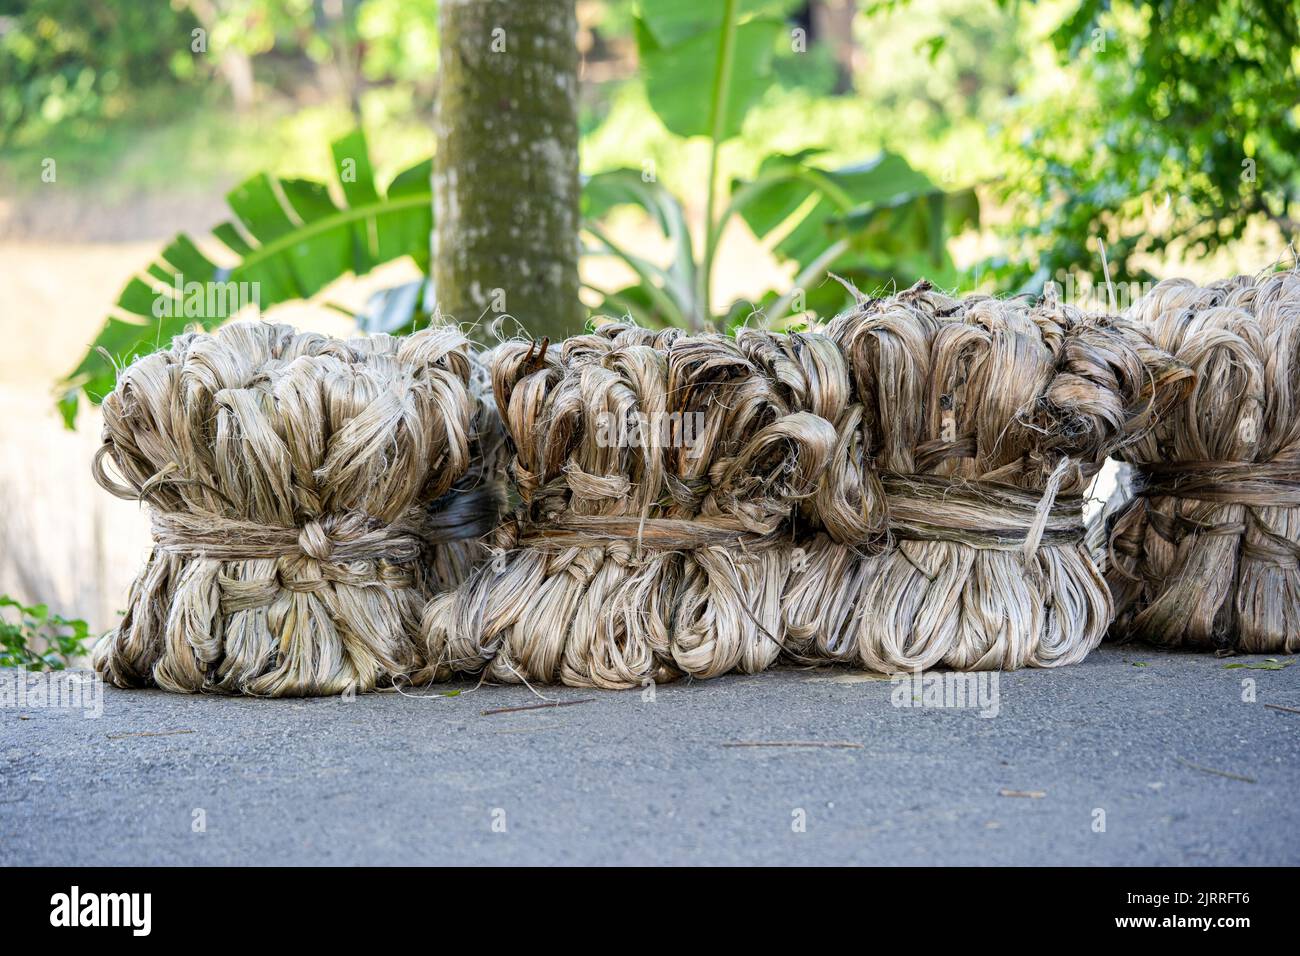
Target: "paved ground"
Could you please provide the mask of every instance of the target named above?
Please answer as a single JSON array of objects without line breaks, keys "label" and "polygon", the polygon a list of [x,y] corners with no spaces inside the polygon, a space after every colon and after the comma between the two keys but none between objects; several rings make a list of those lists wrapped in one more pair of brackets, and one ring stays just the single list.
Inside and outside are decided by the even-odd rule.
[{"label": "paved ground", "polygon": [[[1300,714],[1265,705],[1300,708],[1300,664],[1279,670],[1229,669],[1224,664],[1255,661],[1104,648],[1077,668],[1000,674],[997,705],[948,709],[892,706],[909,692],[850,672],[787,670],[658,688],[655,696],[548,688],[547,695],[575,706],[484,715],[483,710],[539,703],[527,688],[483,688],[440,700],[371,694],[353,700],[260,701],[107,690],[98,720],[77,711],[15,703],[12,670],[0,717],[0,864],[268,864],[865,863],[1298,864],[1300,855]],[[741,742],[851,743],[859,746],[730,746]],[[1254,682],[1255,703],[1242,700],[1247,678]]]}]

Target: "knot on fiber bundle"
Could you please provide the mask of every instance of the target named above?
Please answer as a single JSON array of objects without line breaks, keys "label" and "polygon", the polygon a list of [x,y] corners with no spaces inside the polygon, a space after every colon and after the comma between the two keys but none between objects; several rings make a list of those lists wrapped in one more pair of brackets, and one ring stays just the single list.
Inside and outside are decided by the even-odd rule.
[{"label": "knot on fiber bundle", "polygon": [[177,337],[168,349],[139,359],[120,373],[116,387],[104,402],[104,444],[94,463],[96,478],[112,493],[149,505],[156,547],[134,585],[122,623],[96,647],[96,668],[121,687],[154,684],[167,689],[279,696],[366,690],[412,672],[422,664],[414,636],[423,603],[443,582],[437,552],[483,533],[490,504],[480,500],[462,506],[456,493],[484,442],[490,441],[472,387],[474,360],[465,340],[452,328],[429,329],[402,339],[381,335],[344,342],[267,323],[246,322]]},{"label": "knot on fiber bundle", "polygon": [[511,470],[523,502],[515,518],[497,530],[498,553],[455,592],[432,600],[423,617],[431,675],[484,671],[492,680],[556,682],[581,686],[626,687],[688,674],[705,677],[736,669],[752,671],[765,667],[781,652],[780,590],[788,569],[791,522],[800,505],[815,498],[839,436],[822,413],[847,401],[846,368],[825,337],[743,331],[734,338],[648,330],[612,322],[555,349],[539,349],[535,343],[505,343],[492,356],[495,393],[514,452]]},{"label": "knot on fiber bundle", "polygon": [[407,523],[388,524],[359,512],[351,512],[310,519],[300,528],[269,526],[207,513],[159,512],[153,515],[152,530],[157,549],[166,553],[194,557],[204,557],[226,561],[305,556],[320,562],[338,565],[384,559],[392,562],[403,563],[415,561],[426,541],[419,536],[421,530]]},{"label": "knot on fiber bundle", "polygon": [[922,283],[894,297],[866,300],[834,320],[827,333],[845,353],[853,387],[846,413],[839,419],[842,498],[855,504],[848,522],[818,511],[783,598],[788,649],[802,659],[847,661],[883,673],[942,665],[959,669],[1006,669],[1077,662],[1101,640],[1110,616],[1109,595],[1084,543],[1083,493],[1108,453],[1139,435],[1185,388],[1187,371],[1120,319],[1085,315],[1049,295],[1041,300],[972,296],[958,301]]},{"label": "knot on fiber bundle", "polygon": [[1300,563],[1300,287],[1300,273],[1294,271],[1255,278],[1242,276],[1202,288],[1184,280],[1165,280],[1134,305],[1131,316],[1156,348],[1166,349],[1196,372],[1195,388],[1147,435],[1118,452],[1133,467],[1133,495],[1108,517],[1109,559],[1106,572],[1118,609],[1112,633],[1120,639],[1141,638],[1160,645],[1287,653],[1300,652]]}]

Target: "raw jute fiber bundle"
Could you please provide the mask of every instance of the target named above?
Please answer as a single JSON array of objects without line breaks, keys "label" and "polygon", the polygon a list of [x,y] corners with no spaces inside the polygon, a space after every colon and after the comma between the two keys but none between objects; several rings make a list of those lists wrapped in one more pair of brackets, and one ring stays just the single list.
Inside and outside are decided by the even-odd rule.
[{"label": "raw jute fiber bundle", "polygon": [[[477,435],[474,424],[490,425],[490,413],[474,407],[472,357],[466,340],[453,328],[428,329],[401,339],[383,335],[345,341],[265,323],[243,321],[209,334],[186,334],[122,371],[104,406],[104,443],[94,463],[98,482],[116,495],[149,503],[156,545],[132,589],[124,618],[96,647],[95,668],[115,685],[273,696],[322,695],[380,687],[423,666],[415,638],[422,606],[433,592],[454,585],[474,558],[471,541],[494,523],[502,489],[470,473],[472,447],[491,448],[491,437]],[[107,474],[109,458],[119,478]]]},{"label": "raw jute fiber bundle", "polygon": [[1084,543],[1083,494],[1108,453],[1148,427],[1154,413],[1181,394],[1188,373],[1120,320],[1089,317],[1048,297],[1041,302],[973,296],[956,301],[923,283],[889,299],[865,299],[833,322],[827,332],[844,350],[854,384],[853,402],[840,422],[840,459],[819,490],[812,516],[822,528],[796,562],[785,597],[786,641],[793,657],[838,661],[885,673],[942,666],[957,669],[1007,669],[1076,663],[1101,641],[1113,612],[1108,590]]},{"label": "raw jute fiber bundle", "polygon": [[510,457],[503,428],[493,397],[488,353],[479,351],[471,341],[469,349],[471,375],[469,389],[473,413],[470,425],[469,466],[448,492],[428,505],[430,525],[428,532],[433,544],[425,551],[425,564],[435,594],[449,590],[468,578],[473,569],[489,555],[491,535],[508,510],[509,500],[507,471]]},{"label": "raw jute fiber bundle", "polygon": [[1300,653],[1300,370],[1300,273],[1290,272],[1257,279],[1243,276],[1201,288],[1185,280],[1164,280],[1134,306],[1133,314],[1156,346],[1169,351],[1196,371],[1195,389],[1150,433],[1124,449],[1121,456],[1131,464],[1134,497],[1111,518],[1108,578],[1119,610],[1112,633],[1121,638],[1140,638],[1159,645],[1257,652]]},{"label": "raw jute fiber bundle", "polygon": [[429,667],[420,677],[439,680],[455,672],[480,673],[501,682],[550,682],[610,688],[765,668],[781,653],[781,593],[789,570],[791,514],[802,499],[815,494],[818,475],[830,466],[838,437],[833,425],[848,401],[847,369],[833,342],[823,336],[742,331],[737,337],[656,332],[616,323],[566,341],[558,350],[513,341],[497,347],[492,360],[494,391],[514,453],[511,471],[523,505],[498,532],[499,553],[454,592],[433,599],[422,621]]}]

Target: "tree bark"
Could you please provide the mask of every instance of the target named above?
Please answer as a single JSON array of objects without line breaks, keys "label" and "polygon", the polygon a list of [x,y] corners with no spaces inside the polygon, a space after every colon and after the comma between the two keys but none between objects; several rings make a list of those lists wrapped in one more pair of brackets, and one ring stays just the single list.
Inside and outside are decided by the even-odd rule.
[{"label": "tree bark", "polygon": [[440,77],[435,120],[437,147],[434,163],[435,224],[433,245],[434,283],[442,315],[460,322],[487,324],[504,312],[516,318],[530,334],[557,339],[581,330],[584,314],[579,297],[578,260],[579,211],[576,17],[574,0],[442,0],[440,8]]}]

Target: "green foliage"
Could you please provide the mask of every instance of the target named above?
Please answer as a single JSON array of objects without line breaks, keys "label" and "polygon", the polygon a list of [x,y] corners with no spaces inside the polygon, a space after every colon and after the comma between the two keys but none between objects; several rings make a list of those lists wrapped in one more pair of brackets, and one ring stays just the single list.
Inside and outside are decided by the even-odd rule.
[{"label": "green foliage", "polygon": [[1146,263],[1176,244],[1180,252],[1207,255],[1242,236],[1251,220],[1270,220],[1288,241],[1297,237],[1296,203],[1300,198],[1300,118],[1296,107],[1300,76],[1300,0],[1082,0],[1052,36],[1070,83],[1064,90],[1035,101],[1008,134],[1023,158],[1006,181],[1004,198],[1014,209],[1015,256],[995,274],[1005,286],[1034,288],[1065,270],[1097,270],[1096,238],[1106,241],[1112,278],[1125,282],[1151,279]]},{"label": "green foliage", "polygon": [[331,145],[337,178],[334,184],[304,179],[281,179],[262,173],[250,178],[226,195],[235,219],[215,227],[212,235],[235,261],[230,267],[217,266],[187,234],[179,234],[141,276],[132,278],[117,300],[116,307],[81,362],[64,381],[60,408],[70,428],[81,392],[96,403],[114,387],[117,366],[162,347],[188,327],[213,328],[251,301],[263,309],[285,301],[309,298],[344,274],[362,275],[381,264],[409,255],[427,272],[432,224],[431,160],[425,160],[397,175],[384,193],[378,189],[364,135],[358,130]]},{"label": "green foliage", "polygon": [[[85,621],[53,615],[45,604],[27,606],[7,595],[0,595],[0,667],[15,667],[30,671],[63,670],[77,659],[88,654],[88,627]],[[4,609],[12,609],[14,613],[6,614]]]},{"label": "green foliage", "polygon": [[121,114],[132,91],[160,83],[179,84],[184,67],[172,56],[182,50],[187,58],[194,19],[164,3],[142,3],[137,0],[98,0],[90,5],[82,0],[0,0],[0,146],[38,138],[60,123],[85,123]]},{"label": "green foliage", "polygon": [[[909,284],[924,275],[943,285],[956,282],[956,271],[946,248],[949,234],[978,220],[978,206],[972,190],[947,193],[897,155],[886,152],[868,161],[841,168],[826,168],[823,151],[811,149],[766,158],[753,179],[732,181],[729,199],[719,211],[714,200],[720,148],[740,132],[747,111],[770,80],[771,55],[787,27],[775,17],[797,6],[777,0],[734,0],[712,5],[675,0],[640,4],[637,36],[649,104],[667,129],[681,136],[708,135],[710,152],[704,245],[696,258],[680,201],[647,175],[625,168],[589,179],[584,196],[585,233],[595,242],[594,252],[618,258],[636,274],[637,283],[619,290],[600,290],[599,309],[627,313],[642,322],[698,329],[710,325],[735,326],[760,307],[769,322],[784,324],[802,321],[806,312],[829,315],[845,304],[845,289],[826,280],[829,271],[872,288],[892,282]],[[715,312],[709,299],[713,264],[727,223],[737,214],[780,261],[793,263],[797,271],[791,291],[767,294],[756,304],[743,299]],[[609,208],[632,204],[643,208],[674,249],[670,265],[662,267],[618,246],[598,223]]]},{"label": "green foliage", "polygon": [[[784,0],[729,0],[705,5],[694,0],[665,0],[642,4],[637,27],[638,49],[650,104],[669,130],[681,136],[708,135],[724,140],[737,135],[745,114],[770,83],[774,48],[786,29],[781,17],[793,4]],[[707,109],[701,109],[700,92],[713,90]]]},{"label": "green foliage", "polygon": [[357,7],[356,30],[362,45],[361,69],[366,79],[373,83],[393,82],[407,84],[421,92],[424,99],[432,96],[438,66],[438,4],[429,0],[366,0]]},{"label": "green foliage", "polygon": [[[903,286],[925,276],[942,285],[955,283],[958,275],[946,248],[947,236],[978,221],[978,205],[971,189],[947,194],[896,154],[884,153],[866,162],[832,170],[819,166],[820,151],[810,150],[797,154],[769,156],[754,179],[733,181],[730,199],[718,218],[717,235],[734,214],[740,216],[756,237],[767,242],[778,259],[797,266],[793,289],[782,295],[770,293],[758,304],[739,299],[714,316],[699,297],[698,275],[704,264],[695,259],[681,203],[661,185],[647,182],[638,170],[622,169],[591,176],[583,190],[587,234],[597,242],[595,252],[617,256],[637,274],[638,283],[603,295],[598,311],[630,314],[643,324],[700,327],[708,322],[729,326],[746,319],[754,308],[763,308],[770,323],[798,322],[806,311],[828,316],[843,306],[846,292],[838,283],[825,281],[830,271],[868,290],[893,282]],[[615,206],[639,205],[657,225],[675,253],[665,268],[620,248],[602,229],[598,220]]]},{"label": "green foliage", "polygon": [[[592,252],[617,256],[637,274],[638,283],[617,292],[596,291],[603,297],[598,311],[630,315],[642,324],[686,327],[703,322],[704,308],[698,299],[697,266],[684,210],[679,200],[660,184],[648,181],[639,171],[619,168],[589,177],[583,187],[582,206],[586,232],[598,245]],[[598,221],[613,209],[625,205],[636,205],[643,209],[657,225],[674,250],[671,264],[663,267],[623,249],[608,236]]]},{"label": "green foliage", "polygon": [[45,143],[54,129],[72,126],[82,138],[126,117],[162,122],[174,116],[178,94],[188,103],[203,94],[201,108],[212,109],[224,84],[219,68],[223,54],[235,50],[251,59],[258,86],[293,94],[306,87],[320,89],[319,66],[347,64],[347,83],[362,81],[386,95],[385,102],[423,113],[431,101],[437,69],[437,0],[348,0],[341,19],[325,16],[315,0],[214,0],[203,8],[209,19],[201,25],[187,0],[0,0],[0,146]]},{"label": "green foliage", "polygon": [[[615,257],[631,268],[638,280],[628,288],[598,291],[601,311],[631,314],[644,324],[671,324],[687,328],[734,327],[760,306],[775,323],[797,324],[809,311],[826,317],[845,304],[847,293],[825,278],[830,270],[870,290],[890,283],[909,284],[923,275],[943,284],[955,284],[956,272],[946,247],[948,235],[978,220],[974,192],[944,190],[898,155],[886,150],[867,162],[838,165],[827,151],[808,149],[768,157],[751,177],[732,177],[727,195],[719,152],[736,138],[765,86],[773,85],[772,64],[790,56],[784,17],[799,5],[793,0],[726,0],[718,4],[665,0],[637,5],[634,22],[648,102],[666,127],[683,137],[705,135],[710,153],[704,242],[693,241],[681,199],[640,171],[617,169],[590,177],[583,192],[584,236],[591,253]],[[213,230],[231,264],[221,267],[192,239],[180,234],[148,269],[129,283],[86,357],[63,383],[62,411],[70,425],[81,393],[98,402],[114,385],[117,366],[160,347],[189,326],[214,327],[234,311],[208,295],[192,301],[185,286],[256,285],[260,308],[314,295],[335,279],[409,254],[428,273],[428,239],[432,226],[428,160],[399,175],[384,195],[377,190],[364,141],[359,132],[334,145],[337,181],[333,184],[256,174],[228,195],[236,219]],[[736,215],[796,273],[793,288],[713,309],[709,296],[713,266],[724,229]],[[435,304],[428,279],[378,293],[356,319],[362,329],[403,333],[426,321]],[[664,266],[619,246],[602,226],[605,215],[618,206],[638,206],[656,222],[674,252]],[[361,10],[398,19],[412,14],[404,0],[367,0]],[[354,178],[343,164],[354,159]]]},{"label": "green foliage", "polygon": [[[275,50],[285,54],[299,49],[313,59],[328,59],[330,47],[319,28],[313,0],[209,0],[214,19],[204,26],[210,27],[210,35],[207,39],[207,51],[217,57],[227,50],[238,50],[249,55],[259,55]],[[190,5],[188,0],[180,0],[181,5]]]},{"label": "green foliage", "polygon": [[[946,244],[948,236],[978,222],[978,204],[972,189],[947,193],[897,155],[885,152],[870,160],[838,169],[823,169],[816,163],[818,151],[808,150],[792,156],[777,155],[765,160],[755,180],[734,183],[730,208],[739,212],[757,237],[781,236],[772,249],[780,259],[795,262],[801,275],[815,268],[805,281],[829,270],[868,289],[891,282],[908,286],[924,276],[941,286],[954,285],[958,277]],[[835,292],[832,308],[843,299],[839,286],[822,286]]]},{"label": "green foliage", "polygon": [[[1023,30],[1015,10],[1004,10],[986,0],[911,0],[896,9],[876,12],[866,20],[871,52],[870,69],[860,80],[871,99],[872,108],[898,135],[890,143],[906,142],[941,150],[952,130],[968,125],[981,133],[980,154],[990,154],[987,127],[1005,112],[1008,98],[1016,95],[1018,81],[1033,85],[1032,63],[1035,45]],[[971,155],[971,151],[950,151],[944,158],[964,170],[988,157]]]}]

